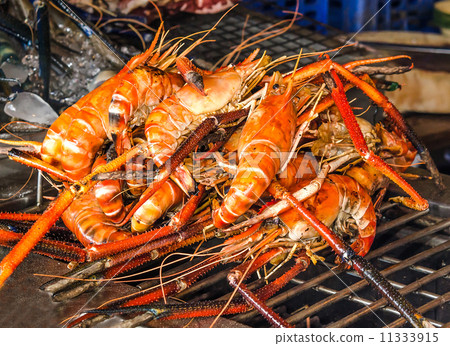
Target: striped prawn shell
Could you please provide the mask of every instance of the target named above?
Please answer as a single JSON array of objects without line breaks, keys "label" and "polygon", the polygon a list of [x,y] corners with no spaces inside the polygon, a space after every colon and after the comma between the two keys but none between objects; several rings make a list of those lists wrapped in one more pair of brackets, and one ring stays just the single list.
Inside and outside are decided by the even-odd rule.
[{"label": "striped prawn shell", "polygon": [[162,187],[141,206],[135,213],[132,218],[131,222],[132,232],[144,232],[156,221],[170,209],[183,201],[184,193],[173,181],[169,180],[164,183]]},{"label": "striped prawn shell", "polygon": [[235,221],[249,209],[261,196],[270,184],[273,179],[286,159],[292,143],[293,136],[295,131],[296,115],[294,107],[291,101],[291,90],[280,95],[272,94],[266,97],[249,117],[243,129],[238,148],[239,162],[236,175],[233,180],[229,191],[223,201],[221,206],[213,212],[213,223],[218,228],[222,228]]},{"label": "striped prawn shell", "polygon": [[43,160],[63,170],[74,179],[79,179],[89,173],[96,154],[107,138],[112,138],[111,134],[117,134],[126,130],[131,114],[142,106],[153,107],[173,93],[177,88],[175,81],[180,78],[171,78],[167,73],[156,68],[151,68],[144,65],[139,65],[129,71],[125,69],[92,91],[62,113],[49,129],[42,145],[41,154]]},{"label": "striped prawn shell", "polygon": [[111,220],[103,212],[99,205],[92,189],[87,194],[75,199],[62,215],[61,217],[64,223],[75,235],[80,242],[86,247],[87,247],[97,244],[101,244],[126,239],[130,237],[131,233],[117,228],[116,226],[112,225]]},{"label": "striped prawn shell", "polygon": [[[122,77],[114,92],[108,109],[109,113],[107,126],[109,137],[114,133],[118,137],[118,145],[120,145],[120,138],[125,135],[130,121],[139,123],[140,121],[132,118],[139,114],[148,114],[148,110],[151,110],[163,100],[171,95],[181,87],[183,83],[182,79],[179,75],[171,74],[152,66],[140,65]],[[118,153],[123,152],[119,146]],[[139,111],[143,108],[143,112]]]},{"label": "striped prawn shell", "polygon": [[[120,222],[125,216],[125,209],[122,197],[121,182],[118,180],[104,180],[98,182],[93,188],[94,194],[101,209],[108,218],[113,222]],[[104,156],[99,156],[95,161],[93,165],[93,169],[99,165],[106,164],[106,160]]]},{"label": "striped prawn shell", "polygon": [[[367,192],[353,179],[349,177],[331,174],[324,182],[318,193],[303,202],[304,206],[310,211],[323,223],[330,228],[335,222],[335,226],[342,228],[347,220],[350,218],[354,220],[358,228],[359,237],[364,238],[371,237],[375,234],[376,226],[376,215],[371,198]],[[279,216],[289,232],[289,236],[292,240],[299,241],[306,241],[313,238],[319,237],[319,235],[312,226],[301,217],[296,210],[290,209]],[[292,187],[290,191],[294,192],[309,184],[310,180],[304,180]]]},{"label": "striped prawn shell", "polygon": [[354,220],[358,228],[359,235],[363,238],[375,235],[376,225],[376,216],[374,207],[370,196],[362,186],[356,181],[350,177],[337,175],[330,175],[329,178],[335,185],[339,191],[339,198],[340,212],[336,221],[338,225],[343,225],[346,220],[350,217]]},{"label": "striped prawn shell", "polygon": [[74,179],[78,179],[89,173],[96,154],[104,142],[107,137],[106,126],[105,120],[108,113],[108,107],[115,88],[119,82],[119,78],[115,76],[105,82],[63,112],[51,126],[48,131],[42,145],[41,152],[41,156],[43,160],[63,170]]},{"label": "striped prawn shell", "polygon": [[270,57],[264,56],[255,60],[258,49],[245,60],[234,66],[227,66],[203,75],[203,83],[206,96],[189,84],[185,84],[182,88],[160,104],[148,115],[145,126],[145,133],[149,147],[150,155],[158,166],[164,163],[175,151],[184,135],[188,134],[196,125],[201,123],[208,115],[213,113],[231,111],[240,100],[245,93],[247,84],[258,81],[263,76],[264,72],[254,72],[258,68],[262,68],[270,62]]},{"label": "striped prawn shell", "polygon": [[177,93],[165,100],[159,105],[148,115],[145,126],[145,133],[149,147],[149,151],[151,156],[157,165],[163,164],[175,151],[179,143],[182,136],[188,133],[191,128],[202,121],[210,114],[218,111],[224,108],[231,102],[237,100],[243,79],[236,69],[231,69],[226,71],[205,75],[203,80],[205,89],[207,94],[205,97],[188,84],[184,85]]}]

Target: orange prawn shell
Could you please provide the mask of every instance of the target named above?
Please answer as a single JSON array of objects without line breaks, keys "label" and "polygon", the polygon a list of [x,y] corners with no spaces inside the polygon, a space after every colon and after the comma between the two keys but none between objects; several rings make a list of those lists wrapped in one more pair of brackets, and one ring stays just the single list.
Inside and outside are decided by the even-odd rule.
[{"label": "orange prawn shell", "polygon": [[[358,228],[358,239],[367,239],[368,247],[372,243],[376,228],[376,215],[371,198],[367,192],[361,187],[359,183],[350,177],[331,174],[324,182],[318,193],[303,202],[304,206],[320,220],[324,224],[329,228],[335,221],[341,225],[350,217],[355,221]],[[303,219],[296,210],[290,209],[279,216],[288,229],[290,238],[294,240],[298,240],[318,237],[319,235],[311,225]],[[291,193],[297,191],[310,183],[310,180],[303,180],[290,188]],[[366,247],[361,254],[365,254],[368,250]]]},{"label": "orange prawn shell", "polygon": [[97,201],[92,188],[87,194],[75,199],[62,215],[61,218],[66,226],[72,231],[80,242],[86,247],[88,247],[94,244],[99,244],[126,239],[130,237],[131,233],[117,229],[118,228],[111,224],[111,220],[104,214]]},{"label": "orange prawn shell", "polygon": [[[176,76],[171,76],[167,73],[151,65],[157,61],[149,60],[153,53],[157,37],[153,44],[146,52],[131,59],[120,72],[86,95],[62,113],[49,129],[41,147],[41,156],[43,160],[63,170],[73,179],[78,180],[90,172],[95,155],[106,139],[114,133],[122,135],[126,127],[130,114],[139,106],[149,102],[155,105],[165,98],[169,96],[180,87],[180,78]],[[118,120],[118,124],[111,126],[109,118],[110,109],[113,113],[118,108],[123,116]]]},{"label": "orange prawn shell", "polygon": [[243,214],[258,200],[267,188],[286,158],[292,144],[293,135],[295,131],[296,115],[293,103],[291,101],[291,88],[282,95],[272,94],[266,97],[249,117],[243,129],[238,148],[239,163],[236,175],[232,182],[230,190],[219,208],[213,212],[214,225],[219,228],[223,228]]},{"label": "orange prawn shell", "polygon": [[254,57],[253,55],[236,66],[229,66],[203,76],[204,89],[207,95],[200,94],[192,85],[186,84],[170,97],[159,104],[148,116],[145,125],[145,134],[150,147],[150,155],[158,165],[162,165],[175,151],[182,135],[188,133],[190,127],[197,125],[206,118],[209,114],[220,111],[227,111],[229,106],[233,106],[234,102],[239,101],[244,83],[255,67],[268,62],[268,58],[264,57],[255,61],[251,61]]},{"label": "orange prawn shell", "polygon": [[[106,138],[106,125],[104,121],[105,117],[108,113],[109,104],[114,91],[119,81],[119,76],[114,76],[85,96],[72,106],[65,110],[51,126],[48,131],[42,145],[41,152],[42,159],[47,162],[65,170],[68,174],[74,178],[78,178],[88,173],[95,154],[103,143]],[[91,150],[85,150],[86,147]]]},{"label": "orange prawn shell", "polygon": [[328,177],[335,185],[339,190],[339,201],[340,209],[343,213],[351,215],[358,227],[359,233],[362,238],[370,237],[374,235],[376,230],[376,216],[370,195],[366,191],[358,182],[350,177],[333,174]]},{"label": "orange prawn shell", "polygon": [[161,188],[140,207],[133,216],[131,223],[133,232],[142,232],[147,230],[153,223],[167,212],[172,207],[179,204],[183,201],[184,193],[173,181],[169,180],[163,184]]},{"label": "orange prawn shell", "polygon": [[[318,193],[304,201],[303,205],[323,223],[328,227],[330,227],[336,219],[340,211],[339,198],[339,193],[336,186],[328,181],[325,181]],[[287,228],[291,239],[296,240],[313,238],[319,236],[316,230],[304,220],[300,214],[294,209],[290,209],[279,216]],[[302,180],[288,190],[294,192],[309,184],[311,180]]]},{"label": "orange prawn shell", "polygon": [[303,180],[312,179],[316,177],[319,170],[319,166],[316,157],[309,153],[298,153],[296,158],[289,161],[284,170],[278,173],[277,178],[279,183],[283,186],[288,189]]},{"label": "orange prawn shell", "polygon": [[174,97],[178,98],[179,103],[189,110],[192,114],[197,115],[213,112],[223,108],[232,100],[234,100],[240,90],[243,80],[240,74],[233,69],[215,73],[203,76],[204,89],[206,93],[206,96],[201,95],[196,89],[189,85],[186,85],[178,91]]},{"label": "orange prawn shell", "polygon": [[[98,182],[93,188],[95,197],[100,207],[106,216],[110,218],[111,222],[120,222],[125,216],[125,208],[123,202],[121,186],[121,182],[118,180],[104,180]],[[95,161],[93,165],[93,169],[100,165],[106,164],[106,160],[104,156],[99,156]]]},{"label": "orange prawn shell", "polygon": [[290,99],[291,92],[286,92],[285,94],[279,95],[269,95],[258,107],[251,115],[244,126],[238,146],[238,156],[241,157],[243,153],[247,150],[247,146],[258,142],[265,143],[275,149],[276,160],[281,160],[279,164],[284,162],[287,154],[290,149],[292,144],[292,140],[295,130],[295,122],[296,118],[294,106]]}]

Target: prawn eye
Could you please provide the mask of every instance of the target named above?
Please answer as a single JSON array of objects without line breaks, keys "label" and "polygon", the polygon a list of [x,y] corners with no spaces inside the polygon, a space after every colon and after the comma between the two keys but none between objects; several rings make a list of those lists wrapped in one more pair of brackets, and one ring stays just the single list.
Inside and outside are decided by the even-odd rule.
[{"label": "prawn eye", "polygon": [[279,84],[274,84],[273,87],[274,91],[275,90],[279,88]]}]

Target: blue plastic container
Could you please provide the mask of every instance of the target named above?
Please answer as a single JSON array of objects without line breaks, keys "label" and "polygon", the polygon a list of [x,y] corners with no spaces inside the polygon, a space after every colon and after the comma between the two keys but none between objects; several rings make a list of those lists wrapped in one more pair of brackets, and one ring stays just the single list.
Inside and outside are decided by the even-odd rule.
[{"label": "blue plastic container", "polygon": [[[285,17],[292,17],[292,14],[288,14],[282,11],[295,11],[297,2],[296,0],[265,0],[261,1],[245,0],[241,0],[244,6],[250,9],[264,14],[270,16],[274,16],[282,18]],[[298,11],[308,17],[316,20],[322,23],[328,23],[329,0],[299,0],[299,6]]]},{"label": "blue plastic container", "polygon": [[[299,0],[299,12],[306,16],[327,24],[347,32],[355,32],[361,30],[406,30],[429,31],[437,31],[431,24],[433,9],[433,5],[437,0],[319,0]],[[248,8],[270,16],[283,17],[288,15],[281,10],[294,11],[296,6],[296,0],[263,0],[259,1],[247,0],[241,0],[244,6]]]},{"label": "blue plastic container", "polygon": [[329,24],[342,30],[348,32],[355,32],[361,30],[409,30],[426,31],[431,30],[431,22],[433,10],[433,4],[437,1],[435,0],[355,0],[329,0]]}]

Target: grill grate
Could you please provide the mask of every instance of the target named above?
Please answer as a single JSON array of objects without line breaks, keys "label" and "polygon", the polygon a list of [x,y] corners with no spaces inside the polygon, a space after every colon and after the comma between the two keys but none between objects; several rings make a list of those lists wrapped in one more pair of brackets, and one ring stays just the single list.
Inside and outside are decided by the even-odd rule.
[{"label": "grill grate", "polygon": [[[436,327],[442,327],[450,321],[448,311],[450,268],[447,264],[450,245],[450,218],[439,218],[423,212],[410,211],[387,203],[383,208],[383,218],[378,226],[376,240],[370,253],[366,256],[413,305]],[[405,322],[396,310],[388,306],[379,293],[368,285],[355,271],[340,271],[334,263],[335,255],[329,250],[324,250],[325,261],[309,268],[294,279],[285,289],[267,301],[267,305],[271,307],[290,323],[299,327],[307,325],[315,327],[385,327],[402,326]],[[201,300],[227,299],[231,291],[226,280],[227,272],[235,265],[229,265],[195,284],[175,297],[190,302]],[[234,321],[253,327],[269,327],[267,323],[255,310],[247,313],[231,317]],[[255,275],[247,283],[250,288],[255,289],[265,284]],[[139,288],[152,287],[155,282],[143,282]],[[180,266],[168,272],[179,272],[186,267]],[[165,326],[159,322],[157,326]]]}]

